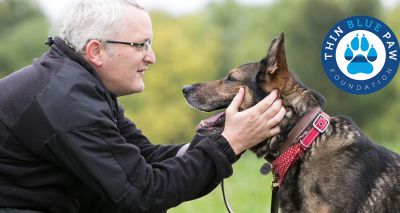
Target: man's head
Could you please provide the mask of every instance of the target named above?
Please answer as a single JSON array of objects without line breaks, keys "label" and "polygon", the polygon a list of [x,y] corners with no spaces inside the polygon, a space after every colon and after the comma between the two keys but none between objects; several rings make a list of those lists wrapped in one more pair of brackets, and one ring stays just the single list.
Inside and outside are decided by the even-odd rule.
[{"label": "man's head", "polygon": [[133,0],[80,0],[72,9],[65,19],[59,36],[85,58],[95,69],[99,77],[104,85],[109,91],[118,96],[141,92],[144,90],[144,86],[143,75],[149,64],[155,63],[155,55],[150,45],[153,36],[151,20],[147,12]]}]

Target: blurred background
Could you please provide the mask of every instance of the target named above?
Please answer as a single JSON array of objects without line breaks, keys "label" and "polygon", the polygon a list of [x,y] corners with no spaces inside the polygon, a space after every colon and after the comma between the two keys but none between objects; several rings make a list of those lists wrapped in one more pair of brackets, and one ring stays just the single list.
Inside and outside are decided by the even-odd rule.
[{"label": "blurred background", "polygon": [[[281,32],[285,33],[285,44],[288,63],[291,69],[305,85],[322,93],[328,100],[326,110],[330,115],[348,115],[357,123],[372,140],[398,153],[400,152],[400,78],[398,73],[389,85],[377,92],[369,95],[354,95],[343,92],[335,87],[328,79],[323,70],[320,58],[321,47],[324,36],[335,23],[344,18],[356,15],[368,15],[380,19],[390,27],[399,39],[400,35],[400,1],[396,0],[217,0],[191,1],[171,0],[140,0],[152,17],[154,34],[153,47],[157,57],[157,63],[151,66],[145,75],[146,90],[142,93],[120,98],[127,114],[154,143],[165,144],[189,142],[199,121],[211,115],[196,111],[185,103],[181,90],[184,85],[221,78],[232,68],[247,62],[258,61],[263,57],[271,40]],[[69,0],[58,1],[44,0],[0,0],[0,79],[23,66],[31,65],[33,59],[39,57],[49,49],[43,43],[49,35],[57,35],[63,16],[73,1]],[[264,177],[257,173],[263,161],[255,158],[251,153],[246,153],[234,166],[234,174],[226,183],[227,193],[235,212],[269,212],[270,176]],[[168,212],[225,212],[221,192],[217,188],[213,193],[195,201],[183,204]]]}]

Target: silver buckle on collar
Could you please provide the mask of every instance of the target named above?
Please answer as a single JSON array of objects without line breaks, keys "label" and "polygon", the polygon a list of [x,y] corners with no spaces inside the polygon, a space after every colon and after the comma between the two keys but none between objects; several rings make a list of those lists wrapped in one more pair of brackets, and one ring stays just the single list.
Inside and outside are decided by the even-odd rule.
[{"label": "silver buckle on collar", "polygon": [[[321,112],[316,119],[315,119],[313,123],[313,127],[319,131],[321,133],[322,133],[326,130],[330,123],[329,117],[326,117],[328,116],[322,114]],[[323,119],[322,121],[320,120]]]}]

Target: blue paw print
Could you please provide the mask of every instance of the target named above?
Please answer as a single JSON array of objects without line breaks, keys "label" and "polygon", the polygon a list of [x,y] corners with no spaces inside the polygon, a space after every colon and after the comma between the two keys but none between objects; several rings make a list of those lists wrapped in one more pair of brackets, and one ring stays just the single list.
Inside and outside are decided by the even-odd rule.
[{"label": "blue paw print", "polygon": [[[358,35],[358,33],[352,40],[350,44],[347,45],[347,48],[344,54],[345,59],[349,61],[351,61],[350,62],[347,67],[348,72],[351,74],[363,73],[368,74],[372,73],[373,69],[372,62],[374,62],[377,58],[377,54],[376,50],[373,46],[373,45],[370,46],[368,39],[363,34],[361,40]],[[354,55],[354,51],[359,51],[357,50],[361,49],[362,53],[355,56]]]}]

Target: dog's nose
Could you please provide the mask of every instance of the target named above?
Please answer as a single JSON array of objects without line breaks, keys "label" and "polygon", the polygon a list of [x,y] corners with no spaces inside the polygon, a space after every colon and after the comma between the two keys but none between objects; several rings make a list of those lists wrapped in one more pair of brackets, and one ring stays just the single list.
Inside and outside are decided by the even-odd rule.
[{"label": "dog's nose", "polygon": [[193,89],[193,86],[191,85],[185,85],[182,90],[183,90],[183,93],[186,94],[191,90]]}]

